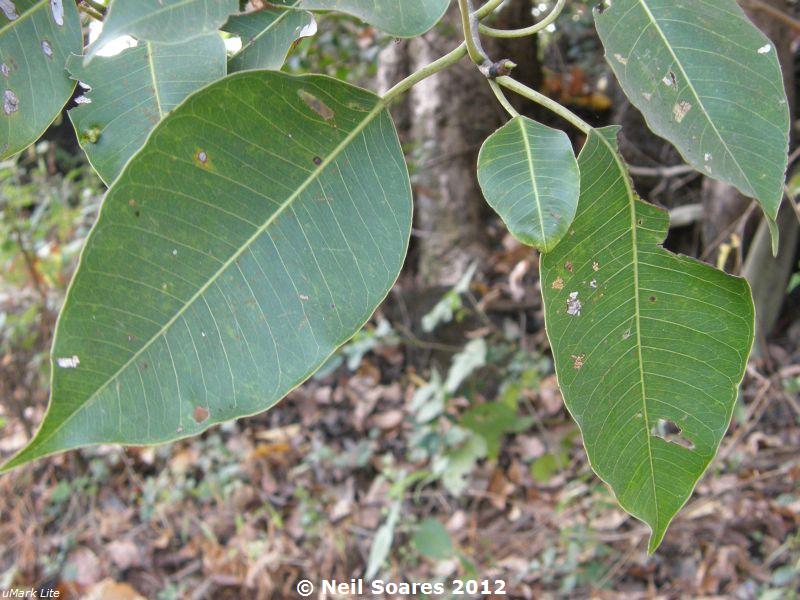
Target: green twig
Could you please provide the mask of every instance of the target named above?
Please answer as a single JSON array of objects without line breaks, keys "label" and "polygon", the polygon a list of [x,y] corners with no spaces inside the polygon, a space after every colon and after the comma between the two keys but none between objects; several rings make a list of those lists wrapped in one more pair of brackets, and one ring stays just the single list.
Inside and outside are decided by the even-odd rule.
[{"label": "green twig", "polygon": [[105,15],[107,10],[106,6],[94,0],[81,0],[81,2],[89,7],[94,10],[101,15]]},{"label": "green twig", "polygon": [[479,20],[482,20],[496,10],[505,0],[490,0],[473,13],[474,17]]},{"label": "green twig", "polygon": [[466,43],[463,43],[452,51],[407,77],[394,86],[383,95],[383,100],[387,103],[391,102],[398,96],[402,94],[419,82],[436,73],[454,64],[463,58],[468,52]]},{"label": "green twig", "polygon": [[89,6],[82,3],[78,5],[78,10],[93,19],[102,22],[104,18],[103,14],[98,12]]},{"label": "green twig", "polygon": [[464,36],[469,57],[475,64],[481,66],[488,62],[488,58],[482,46],[478,32],[478,20],[472,9],[472,0],[458,0],[461,17]]},{"label": "green twig", "polygon": [[557,102],[508,76],[502,76],[495,79],[496,83],[530,100],[547,108],[560,116],[569,122],[588,136],[592,129],[592,127],[582,119],[568,109]]},{"label": "green twig", "polygon": [[505,30],[492,28],[482,24],[479,25],[479,32],[492,37],[501,38],[518,38],[531,36],[543,30],[555,21],[562,11],[566,3],[566,0],[558,0],[555,6],[545,18],[539,22],[531,26],[523,28],[511,30]]},{"label": "green twig", "polygon": [[502,89],[494,80],[488,79],[490,87],[500,103],[503,107],[510,115],[513,119],[521,115],[517,112],[511,104],[508,99],[505,95]]}]

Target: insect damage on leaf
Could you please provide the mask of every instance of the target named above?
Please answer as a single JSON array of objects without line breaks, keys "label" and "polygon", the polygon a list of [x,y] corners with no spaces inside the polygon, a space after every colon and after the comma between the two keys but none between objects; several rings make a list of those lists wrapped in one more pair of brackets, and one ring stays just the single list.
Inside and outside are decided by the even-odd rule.
[{"label": "insect damage on leaf", "polygon": [[307,106],[326,121],[333,119],[335,115],[334,111],[315,95],[305,90],[300,89],[297,94]]}]

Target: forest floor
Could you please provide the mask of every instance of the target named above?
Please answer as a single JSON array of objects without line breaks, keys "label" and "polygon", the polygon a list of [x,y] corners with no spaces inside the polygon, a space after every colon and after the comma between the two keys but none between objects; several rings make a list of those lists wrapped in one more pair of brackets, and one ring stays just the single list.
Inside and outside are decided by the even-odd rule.
[{"label": "forest floor", "polygon": [[[408,282],[401,282],[364,332],[343,348],[324,370],[267,413],[213,428],[200,437],[158,447],[139,448],[97,447],[48,458],[0,477],[0,589],[52,588],[63,597],[112,598],[294,598],[297,581],[346,580],[365,575],[394,582],[472,580],[503,581],[510,598],[796,598],[800,582],[800,355],[791,330],[749,365],[731,427],[718,455],[654,556],[646,555],[647,528],[618,509],[608,488],[591,473],[576,427],[562,406],[543,330],[535,253],[505,239],[485,264],[422,317],[409,313]],[[41,419],[46,404],[46,388],[23,374],[42,362],[53,320],[42,318],[32,346],[10,346],[0,355],[5,401],[0,414],[0,459],[20,448]],[[22,314],[36,301],[29,282],[1,295],[4,314]]]}]

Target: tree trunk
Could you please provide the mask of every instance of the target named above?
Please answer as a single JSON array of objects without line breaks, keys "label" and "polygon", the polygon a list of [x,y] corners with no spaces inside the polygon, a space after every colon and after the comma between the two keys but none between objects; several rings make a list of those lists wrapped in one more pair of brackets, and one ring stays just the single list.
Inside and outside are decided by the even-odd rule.
[{"label": "tree trunk", "polygon": [[[402,137],[410,149],[409,157],[415,194],[415,238],[411,253],[416,267],[416,285],[422,289],[454,285],[472,261],[484,259],[488,251],[485,223],[489,213],[481,194],[476,175],[477,156],[482,143],[506,118],[482,75],[468,59],[424,81],[411,90],[403,102],[393,109]],[[424,36],[405,42],[399,42],[381,53],[380,86],[385,89],[406,75],[426,65],[456,47],[463,39],[458,10],[454,5],[435,30]],[[502,44],[488,39],[486,49],[493,58],[509,58],[521,65],[517,76],[535,85],[539,72],[535,40],[528,39]],[[500,27],[521,27],[531,22],[531,1],[514,2],[493,24]]]}]

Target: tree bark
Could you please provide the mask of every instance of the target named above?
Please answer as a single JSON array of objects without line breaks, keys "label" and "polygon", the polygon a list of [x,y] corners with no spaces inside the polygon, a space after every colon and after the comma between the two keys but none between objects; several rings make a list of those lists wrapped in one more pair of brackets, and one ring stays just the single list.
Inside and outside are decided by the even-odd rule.
[{"label": "tree bark", "polygon": [[[472,63],[465,59],[458,64],[418,84],[393,111],[402,137],[411,149],[409,158],[415,194],[415,238],[412,248],[412,258],[416,267],[416,285],[423,289],[454,285],[472,261],[484,259],[488,252],[486,221],[490,214],[483,200],[476,176],[477,157],[481,144],[507,117],[495,99],[483,76]],[[424,36],[405,42],[399,42],[382,53],[378,80],[384,90],[406,75],[430,63],[458,45],[463,39],[458,10],[454,5],[435,30]],[[539,73],[535,39],[501,43],[487,39],[486,50],[495,58],[508,58],[520,64],[517,76],[533,85]],[[532,21],[530,0],[513,3],[493,24],[500,27],[521,27]]]}]

